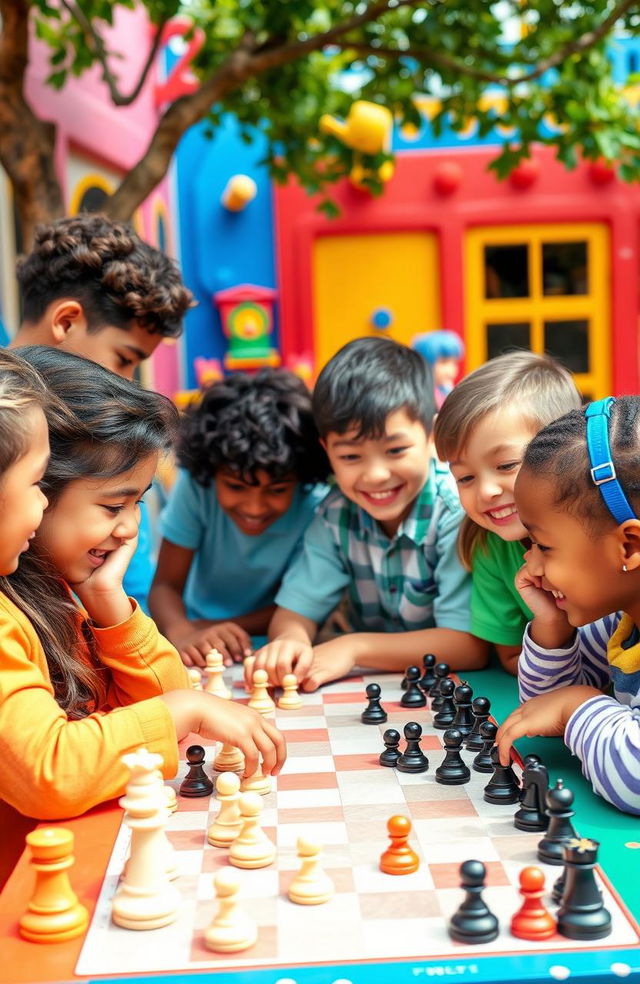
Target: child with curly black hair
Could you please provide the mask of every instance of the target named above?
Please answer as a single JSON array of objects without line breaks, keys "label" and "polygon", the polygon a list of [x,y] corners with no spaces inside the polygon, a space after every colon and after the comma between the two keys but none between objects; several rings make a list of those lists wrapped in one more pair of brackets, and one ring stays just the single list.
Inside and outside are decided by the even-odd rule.
[{"label": "child with curly black hair", "polygon": [[274,610],[273,598],[324,493],[329,468],[312,416],[310,395],[303,382],[287,370],[264,369],[252,377],[241,372],[212,385],[184,418],[177,456],[181,471],[161,520],[162,540],[156,572],[149,599],[151,612],[162,632],[174,643],[186,665],[204,666],[206,653],[215,646],[228,661],[242,659],[250,647],[250,634],[264,634]]}]

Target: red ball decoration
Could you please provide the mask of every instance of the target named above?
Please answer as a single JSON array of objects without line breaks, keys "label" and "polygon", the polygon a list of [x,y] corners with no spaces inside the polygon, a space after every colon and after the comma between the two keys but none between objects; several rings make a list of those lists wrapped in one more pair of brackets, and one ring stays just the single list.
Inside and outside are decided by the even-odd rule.
[{"label": "red ball decoration", "polygon": [[450,161],[441,163],[436,168],[433,181],[436,191],[442,195],[449,195],[456,191],[462,181],[463,175],[463,170],[461,166],[454,162]]},{"label": "red ball decoration", "polygon": [[537,179],[540,171],[540,165],[538,161],[530,158],[524,158],[510,174],[510,181],[513,187],[521,190],[525,190],[532,186]]},{"label": "red ball decoration", "polygon": [[609,183],[614,179],[616,174],[614,166],[603,159],[600,159],[593,162],[589,165],[589,175],[592,182],[598,186],[603,186]]}]

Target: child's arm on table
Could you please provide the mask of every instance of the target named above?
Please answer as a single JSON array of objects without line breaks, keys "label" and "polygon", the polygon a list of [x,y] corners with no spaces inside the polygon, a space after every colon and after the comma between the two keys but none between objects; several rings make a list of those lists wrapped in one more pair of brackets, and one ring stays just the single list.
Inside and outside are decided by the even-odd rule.
[{"label": "child's arm on table", "polygon": [[221,652],[227,664],[233,661],[240,661],[251,647],[250,631],[258,635],[266,629],[269,617],[266,610],[260,613],[252,613],[257,617],[243,625],[237,620],[220,622],[188,619],[183,599],[184,589],[195,551],[162,539],[156,571],[149,595],[149,608],[159,628],[177,648],[182,660],[186,666],[205,666],[205,655],[214,647]]}]

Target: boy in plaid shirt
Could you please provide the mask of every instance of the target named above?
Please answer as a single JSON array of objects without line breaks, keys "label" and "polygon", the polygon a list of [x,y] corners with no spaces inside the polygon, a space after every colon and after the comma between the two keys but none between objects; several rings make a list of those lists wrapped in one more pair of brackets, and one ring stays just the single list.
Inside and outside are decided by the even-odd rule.
[{"label": "boy in plaid shirt", "polygon": [[[327,496],[305,534],[302,552],[289,569],[276,596],[277,607],[269,627],[269,643],[257,653],[253,669],[266,668],[273,684],[281,684],[285,674],[293,672],[307,692],[346,674],[356,665],[391,671],[403,670],[429,651],[456,670],[479,669],[487,662],[487,644],[469,634],[470,577],[459,562],[456,547],[457,532],[463,514],[449,469],[435,461],[429,445],[435,408],[430,368],[418,353],[389,339],[368,337],[349,342],[323,368],[313,394],[314,416],[338,486]],[[314,645],[318,629],[346,592],[349,633]]]}]

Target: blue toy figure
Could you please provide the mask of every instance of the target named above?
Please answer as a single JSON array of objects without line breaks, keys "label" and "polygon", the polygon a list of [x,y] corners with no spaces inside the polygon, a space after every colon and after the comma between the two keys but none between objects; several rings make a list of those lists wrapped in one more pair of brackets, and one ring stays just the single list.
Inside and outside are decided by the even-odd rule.
[{"label": "blue toy figure", "polygon": [[459,372],[459,365],[465,354],[464,344],[459,335],[452,331],[444,330],[438,330],[414,336],[410,346],[422,355],[432,368],[435,392],[436,408],[439,409],[447,395],[452,390]]}]

